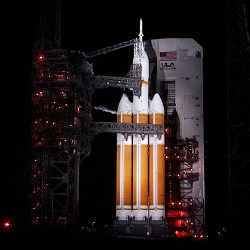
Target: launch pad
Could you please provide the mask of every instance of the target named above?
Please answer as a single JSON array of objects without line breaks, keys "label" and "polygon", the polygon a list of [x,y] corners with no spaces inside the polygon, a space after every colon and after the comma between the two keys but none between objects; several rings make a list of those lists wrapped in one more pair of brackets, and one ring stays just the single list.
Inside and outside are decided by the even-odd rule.
[{"label": "launch pad", "polygon": [[112,230],[112,236],[116,238],[127,237],[127,238],[131,237],[142,238],[165,239],[169,237],[167,225],[165,221],[166,220],[158,221],[149,221],[151,220],[145,221],[134,221],[130,219],[131,220],[123,221],[116,220],[113,225]]}]

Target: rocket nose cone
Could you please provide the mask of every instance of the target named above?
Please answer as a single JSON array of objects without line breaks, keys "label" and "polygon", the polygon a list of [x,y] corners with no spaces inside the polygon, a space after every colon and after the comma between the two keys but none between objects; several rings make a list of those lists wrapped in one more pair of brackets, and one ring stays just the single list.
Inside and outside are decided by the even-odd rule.
[{"label": "rocket nose cone", "polygon": [[118,106],[118,110],[116,110],[120,113],[124,112],[131,113],[132,111],[132,104],[129,100],[127,95],[125,94],[123,94]]},{"label": "rocket nose cone", "polygon": [[142,96],[139,98],[138,96],[134,96],[133,99],[132,109],[134,114],[141,113],[147,113],[149,112],[148,105],[148,101],[146,97]]},{"label": "rocket nose cone", "polygon": [[156,93],[153,98],[151,102],[149,104],[150,113],[164,113],[164,106],[160,96],[158,93]]}]

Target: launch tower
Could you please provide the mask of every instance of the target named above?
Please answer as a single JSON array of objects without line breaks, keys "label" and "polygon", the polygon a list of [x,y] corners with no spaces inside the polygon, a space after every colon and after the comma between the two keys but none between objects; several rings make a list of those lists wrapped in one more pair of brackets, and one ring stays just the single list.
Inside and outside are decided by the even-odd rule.
[{"label": "launch tower", "polygon": [[32,121],[32,203],[31,219],[33,225],[40,225],[75,224],[78,219],[78,207],[79,195],[78,191],[79,173],[79,166],[81,147],[81,131],[82,123],[80,119],[80,111],[81,107],[80,103],[79,86],[79,74],[76,74],[75,67],[70,61],[71,54],[64,50],[51,50],[49,51],[41,51],[35,54],[32,99],[33,104]]}]

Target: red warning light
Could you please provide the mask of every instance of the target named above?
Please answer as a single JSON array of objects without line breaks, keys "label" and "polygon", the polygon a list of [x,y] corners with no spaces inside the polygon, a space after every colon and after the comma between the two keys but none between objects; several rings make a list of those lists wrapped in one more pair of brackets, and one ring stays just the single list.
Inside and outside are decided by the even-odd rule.
[{"label": "red warning light", "polygon": [[175,227],[181,227],[185,224],[183,220],[179,219],[177,220],[175,220]]},{"label": "red warning light", "polygon": [[44,54],[39,54],[37,58],[37,60],[39,63],[43,63],[45,61],[45,57]]},{"label": "red warning light", "polygon": [[0,232],[9,232],[13,230],[13,226],[14,226],[13,222],[11,218],[0,218]]},{"label": "red warning light", "polygon": [[186,238],[191,237],[191,233],[186,231],[175,231],[175,234],[177,238]]},{"label": "red warning light", "polygon": [[65,76],[63,72],[61,73],[55,74],[57,80],[65,80]]},{"label": "red warning light", "polygon": [[78,105],[76,108],[76,112],[79,113],[80,113],[80,108],[82,108]]},{"label": "red warning light", "polygon": [[5,222],[4,225],[7,229],[10,225],[10,223],[9,222]]}]

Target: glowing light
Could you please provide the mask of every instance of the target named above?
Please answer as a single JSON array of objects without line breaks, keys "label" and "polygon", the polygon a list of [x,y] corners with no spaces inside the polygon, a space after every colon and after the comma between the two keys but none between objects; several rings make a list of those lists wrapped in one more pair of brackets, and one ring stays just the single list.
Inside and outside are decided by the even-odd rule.
[{"label": "glowing light", "polygon": [[66,97],[66,93],[63,91],[60,92],[63,97]]},{"label": "glowing light", "polygon": [[76,111],[78,113],[80,113],[80,106],[77,106]]},{"label": "glowing light", "polygon": [[38,63],[40,63],[44,62],[45,58],[45,57],[43,54],[39,54],[37,58]]},{"label": "glowing light", "polygon": [[175,231],[175,234],[177,238],[186,238],[191,236],[191,234],[189,232],[185,231]]},{"label": "glowing light", "polygon": [[9,227],[10,225],[10,223],[9,222],[5,222],[4,225],[5,227]]},{"label": "glowing light", "polygon": [[57,74],[55,75],[57,80],[64,80],[65,78],[65,77],[64,73],[60,73],[62,74]]},{"label": "glowing light", "polygon": [[44,55],[40,54],[42,55],[39,55],[38,59],[39,57],[39,61],[43,61],[45,59]]},{"label": "glowing light", "polygon": [[182,220],[176,220],[175,222],[175,226],[178,227],[182,227],[184,225],[184,221]]}]

